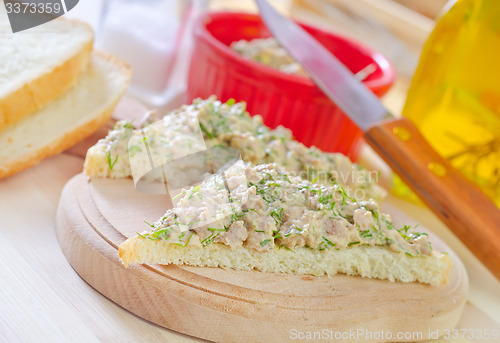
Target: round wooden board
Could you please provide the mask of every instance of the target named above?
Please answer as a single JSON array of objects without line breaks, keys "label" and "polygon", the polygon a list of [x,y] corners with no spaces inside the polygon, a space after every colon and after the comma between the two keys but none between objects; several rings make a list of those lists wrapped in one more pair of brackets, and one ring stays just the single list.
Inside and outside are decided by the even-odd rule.
[{"label": "round wooden board", "polygon": [[[448,252],[454,263],[447,285],[436,287],[415,283],[393,282],[342,275],[319,277],[262,273],[257,271],[238,271],[222,269],[181,266],[139,265],[125,269],[118,257],[117,246],[128,237],[147,228],[144,221],[152,222],[161,217],[169,204],[165,196],[144,194],[136,191],[131,180],[90,179],[80,173],[69,181],[62,193],[57,214],[56,231],[62,249],[70,264],[81,277],[102,294],[126,309],[147,320],[182,333],[214,341],[231,342],[243,340],[247,342],[285,342],[316,331],[324,339],[350,335],[358,341],[402,341],[396,337],[398,332],[422,332],[422,339],[426,339],[430,330],[453,328],[458,322],[467,298],[468,280],[463,264],[445,244],[432,234],[432,241],[436,249]],[[392,214],[396,222],[412,222],[392,207],[383,209]]]}]

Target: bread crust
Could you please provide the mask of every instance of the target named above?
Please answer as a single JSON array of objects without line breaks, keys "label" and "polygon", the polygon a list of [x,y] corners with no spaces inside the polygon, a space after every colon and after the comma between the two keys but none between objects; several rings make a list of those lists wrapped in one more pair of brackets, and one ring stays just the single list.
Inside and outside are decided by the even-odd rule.
[{"label": "bread crust", "polygon": [[116,100],[111,106],[104,111],[96,118],[80,126],[58,138],[49,145],[43,147],[28,154],[21,156],[20,159],[4,166],[0,170],[0,179],[5,178],[26,169],[39,164],[44,158],[55,155],[71,147],[83,139],[89,136],[99,128],[110,120],[114,107],[119,99]]},{"label": "bread crust", "polygon": [[349,275],[358,275],[370,278],[388,279],[389,281],[418,282],[425,283],[435,286],[446,284],[452,265],[451,257],[444,254],[437,254],[430,256],[408,256],[403,253],[398,253],[381,246],[370,246],[360,245],[338,250],[326,250],[320,251],[304,248],[296,248],[293,252],[285,249],[274,248],[268,252],[258,252],[242,246],[234,249],[219,243],[213,243],[205,247],[195,244],[190,244],[184,247],[169,242],[163,239],[155,240],[138,237],[133,237],[119,245],[119,255],[125,267],[137,263],[186,265],[206,267],[219,267],[240,270],[259,270],[265,272],[296,274],[309,274],[318,276],[342,273]]},{"label": "bread crust", "polygon": [[[7,177],[37,164],[45,158],[59,153],[71,147],[83,139],[89,136],[110,120],[114,108],[127,88],[125,84],[118,96],[98,115],[92,119],[73,129],[65,132],[60,136],[51,141],[48,145],[40,147],[21,156],[17,159],[0,167],[0,179]],[[127,74],[127,85],[131,76],[131,69],[127,64],[113,56],[99,51],[93,53],[109,61],[119,67],[123,73]]]},{"label": "bread crust", "polygon": [[[75,84],[78,78],[85,70],[89,63],[93,45],[93,37],[87,42],[81,46],[80,50],[70,58],[46,73],[19,88],[0,100],[0,130],[9,125],[14,124],[29,115],[34,113],[61,95]],[[91,27],[86,23],[76,20],[66,20],[78,25],[86,28],[93,36]],[[60,18],[56,20],[65,20]]]}]

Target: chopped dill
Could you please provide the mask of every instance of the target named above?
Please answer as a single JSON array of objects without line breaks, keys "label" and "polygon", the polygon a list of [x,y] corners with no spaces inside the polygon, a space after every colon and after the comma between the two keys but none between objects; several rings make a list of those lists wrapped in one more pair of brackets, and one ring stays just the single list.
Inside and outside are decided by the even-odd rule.
[{"label": "chopped dill", "polygon": [[126,123],[122,126],[125,128],[129,129],[133,129],[132,122],[133,124],[133,120],[129,122],[124,122]]},{"label": "chopped dill", "polygon": [[215,235],[213,234],[201,241],[202,245],[205,246],[209,245],[209,244],[213,243],[213,242],[219,235],[219,233],[218,233]]},{"label": "chopped dill", "polygon": [[261,242],[260,243],[261,246],[263,247],[269,244],[271,240],[269,239],[267,239]]},{"label": "chopped dill", "polygon": [[337,244],[331,242],[330,240],[323,236],[322,237],[322,238],[326,243],[328,247],[328,245],[333,247]]},{"label": "chopped dill", "polygon": [[234,98],[230,98],[226,101],[226,105],[232,106],[233,105],[237,102],[236,101]]},{"label": "chopped dill", "polygon": [[224,229],[211,228],[207,228],[208,231],[213,231],[211,232],[215,231],[219,231],[224,232],[228,230],[228,228],[226,227],[222,228]]},{"label": "chopped dill", "polygon": [[207,137],[207,138],[211,139],[215,138],[216,135],[212,132],[208,131],[208,129],[200,122],[199,121],[199,125],[202,131]]},{"label": "chopped dill", "polygon": [[194,231],[189,237],[185,244],[179,243],[171,243],[182,247],[186,247],[189,243],[191,239],[194,234]]},{"label": "chopped dill", "polygon": [[111,155],[109,151],[107,151],[106,154],[107,163],[110,170],[113,170],[113,168],[117,162],[119,156],[118,154],[112,163],[112,160]]},{"label": "chopped dill", "polygon": [[283,212],[283,208],[279,208],[279,210],[273,210],[270,214],[270,215],[275,221],[277,226],[282,223],[283,219],[282,218]]}]

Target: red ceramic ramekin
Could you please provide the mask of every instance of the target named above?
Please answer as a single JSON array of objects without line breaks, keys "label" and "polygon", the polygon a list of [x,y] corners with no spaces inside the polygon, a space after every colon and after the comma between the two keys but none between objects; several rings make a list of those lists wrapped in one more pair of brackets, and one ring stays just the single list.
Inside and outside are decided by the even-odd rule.
[{"label": "red ceramic ramekin", "polygon": [[[233,41],[267,37],[272,36],[258,15],[244,13],[221,12],[205,14],[198,19],[194,28],[194,48],[188,77],[188,102],[198,97],[205,98],[214,94],[223,102],[233,97],[236,101],[245,101],[250,115],[261,114],[265,124],[272,128],[281,125],[291,129],[296,139],[308,146],[314,145],[324,151],[340,152],[355,160],[363,142],[361,130],[308,78],[287,74],[256,62],[246,59],[228,47]],[[395,76],[394,70],[388,61],[380,54],[349,39],[306,25],[300,24],[304,28],[331,52],[354,73],[374,62],[377,69],[363,83],[378,96],[385,94],[392,84]]]}]

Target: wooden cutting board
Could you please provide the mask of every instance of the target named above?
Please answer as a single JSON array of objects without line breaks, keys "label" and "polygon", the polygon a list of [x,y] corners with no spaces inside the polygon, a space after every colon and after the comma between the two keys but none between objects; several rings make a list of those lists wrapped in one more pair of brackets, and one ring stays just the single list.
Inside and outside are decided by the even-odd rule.
[{"label": "wooden cutting board", "polygon": [[[340,275],[320,277],[271,274],[254,271],[237,271],[214,268],[177,266],[141,265],[125,269],[118,257],[117,246],[128,237],[148,228],[144,221],[152,222],[161,217],[169,204],[166,196],[139,193],[135,190],[132,180],[91,180],[80,173],[69,181],[62,193],[57,214],[56,231],[62,250],[75,271],[89,284],[111,300],[142,318],[173,330],[204,339],[223,342],[234,342],[242,339],[246,342],[284,342],[315,334],[323,339],[347,338],[357,341],[408,341],[429,339],[429,332],[456,327],[467,298],[468,280],[464,267],[453,251],[433,234],[431,239],[435,248],[449,253],[453,261],[453,267],[447,285],[436,287],[414,283],[404,283]],[[413,222],[395,209],[386,206],[384,210],[392,215],[396,223]],[[406,333],[421,332],[421,336],[414,335],[412,339],[397,339],[398,332]]]}]

